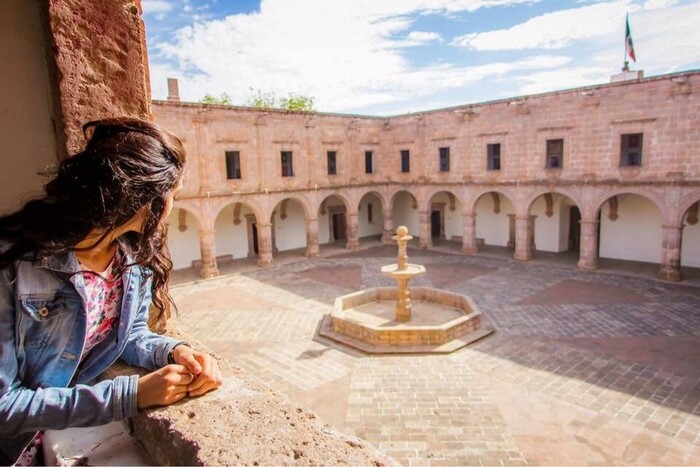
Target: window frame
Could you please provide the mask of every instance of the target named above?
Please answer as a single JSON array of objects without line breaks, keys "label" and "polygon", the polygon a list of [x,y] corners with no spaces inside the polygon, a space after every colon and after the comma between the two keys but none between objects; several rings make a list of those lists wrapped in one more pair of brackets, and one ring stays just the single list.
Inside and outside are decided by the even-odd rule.
[{"label": "window frame", "polygon": [[327,173],[329,175],[337,175],[338,170],[337,169],[337,151],[326,151]]},{"label": "window frame", "polygon": [[[294,177],[293,158],[293,151],[280,151],[281,160],[280,158],[281,164],[281,176],[286,178],[287,177]],[[285,157],[288,156],[289,160],[285,162]]]},{"label": "window frame", "polygon": [[[564,155],[564,138],[554,138],[550,139],[547,139],[545,145],[545,169],[563,169]],[[556,144],[560,144],[560,151],[558,152],[551,150],[551,146]],[[553,162],[556,160],[556,164]],[[557,159],[553,159],[556,157]]]},{"label": "window frame", "polygon": [[410,173],[410,150],[400,150],[400,157],[401,173]]},{"label": "window frame", "polygon": [[[620,135],[620,159],[619,163],[620,167],[640,167],[643,163],[643,156],[644,132],[639,132],[637,133],[625,133]],[[638,138],[638,143],[635,147],[630,147],[629,140],[633,137]],[[632,154],[636,156],[635,163],[630,163]],[[632,153],[631,149],[637,151]]]},{"label": "window frame", "polygon": [[[501,142],[498,143],[487,143],[487,171],[501,171]],[[494,151],[495,148],[498,151]]]},{"label": "window frame", "polygon": [[[226,179],[229,180],[242,180],[242,171],[240,155],[240,151],[236,150],[227,151],[225,153]],[[232,157],[232,161],[228,160],[230,155]]]},{"label": "window frame", "polygon": [[450,172],[450,147],[439,147],[438,150],[438,156],[439,160],[438,162],[439,168],[438,166],[440,172]]},{"label": "window frame", "polygon": [[374,173],[373,152],[373,151],[369,150],[365,150],[365,174],[370,174]]}]

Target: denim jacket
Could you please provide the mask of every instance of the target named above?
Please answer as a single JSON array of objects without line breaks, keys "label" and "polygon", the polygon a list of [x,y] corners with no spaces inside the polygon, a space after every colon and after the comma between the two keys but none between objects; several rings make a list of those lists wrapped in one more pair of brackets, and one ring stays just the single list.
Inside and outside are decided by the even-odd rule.
[{"label": "denim jacket", "polygon": [[86,334],[85,290],[71,281],[71,276],[80,269],[73,253],[50,257],[36,262],[20,261],[0,272],[0,465],[13,463],[39,430],[100,425],[134,415],[137,411],[137,376],[123,376],[93,384],[92,380],[120,358],[128,364],[154,370],[167,364],[167,355],[179,341],[150,332],[147,325],[148,311],[151,300],[151,272],[144,267],[130,266],[123,274],[123,294],[119,324],[106,340],[94,347],[84,360],[80,361]]}]

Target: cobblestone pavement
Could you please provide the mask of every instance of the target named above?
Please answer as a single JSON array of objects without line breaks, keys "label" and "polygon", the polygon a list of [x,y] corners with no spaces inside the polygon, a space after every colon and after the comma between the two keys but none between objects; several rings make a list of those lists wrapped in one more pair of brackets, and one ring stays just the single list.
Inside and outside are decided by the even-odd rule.
[{"label": "cobblestone pavement", "polygon": [[700,289],[610,274],[587,273],[564,267],[409,250],[411,261],[426,265],[428,272],[411,284],[434,286],[471,296],[496,333],[454,354],[434,356],[368,356],[316,337],[317,327],[337,296],[364,287],[394,285],[378,271],[395,256],[395,247],[381,247],[330,258],[305,260],[173,288],[180,312],[175,325],[286,395],[315,410],[322,418],[339,429],[363,437],[407,465],[700,465]]}]

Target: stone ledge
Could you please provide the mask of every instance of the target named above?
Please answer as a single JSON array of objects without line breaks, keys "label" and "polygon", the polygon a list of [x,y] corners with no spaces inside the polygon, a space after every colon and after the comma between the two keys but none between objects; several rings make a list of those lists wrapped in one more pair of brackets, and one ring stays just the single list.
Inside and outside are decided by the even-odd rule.
[{"label": "stone ledge", "polygon": [[[202,397],[185,400],[167,407],[143,411],[132,419],[133,436],[155,462],[162,465],[369,465],[379,466],[400,464],[365,441],[338,431],[323,422],[310,410],[292,402],[224,359],[215,355],[225,378],[222,387]],[[120,374],[132,374],[143,371],[117,362],[103,377],[110,378]],[[199,344],[171,328],[166,334],[179,338],[184,338],[194,347],[201,349]]]}]

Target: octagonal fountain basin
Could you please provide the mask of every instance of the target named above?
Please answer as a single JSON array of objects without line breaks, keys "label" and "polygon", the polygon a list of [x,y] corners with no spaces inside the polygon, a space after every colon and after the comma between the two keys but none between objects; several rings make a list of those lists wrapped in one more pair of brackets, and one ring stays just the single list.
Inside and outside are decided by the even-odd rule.
[{"label": "octagonal fountain basin", "polygon": [[385,287],[364,290],[336,298],[332,313],[324,318],[319,331],[320,335],[367,353],[447,353],[452,352],[492,333],[492,329],[482,326],[481,313],[469,297],[458,294],[425,287],[415,287],[410,290],[411,316],[410,321],[398,321],[396,314],[396,306],[399,295],[399,289]]}]

